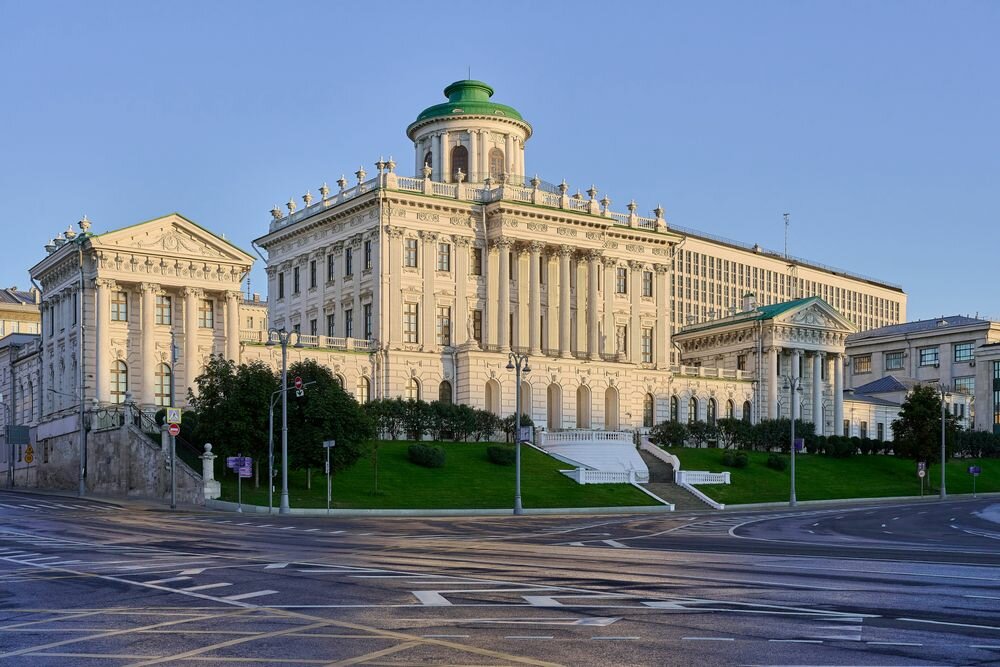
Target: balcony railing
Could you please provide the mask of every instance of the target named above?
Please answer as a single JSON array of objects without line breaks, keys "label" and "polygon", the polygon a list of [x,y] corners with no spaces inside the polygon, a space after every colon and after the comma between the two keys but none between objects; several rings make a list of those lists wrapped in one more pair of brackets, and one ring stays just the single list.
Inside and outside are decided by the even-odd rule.
[{"label": "balcony railing", "polygon": [[[345,337],[336,337],[302,334],[298,341],[303,347],[364,352],[369,352],[377,349],[377,341]],[[265,344],[268,340],[268,332],[259,330],[240,330],[240,342],[252,344]]]}]

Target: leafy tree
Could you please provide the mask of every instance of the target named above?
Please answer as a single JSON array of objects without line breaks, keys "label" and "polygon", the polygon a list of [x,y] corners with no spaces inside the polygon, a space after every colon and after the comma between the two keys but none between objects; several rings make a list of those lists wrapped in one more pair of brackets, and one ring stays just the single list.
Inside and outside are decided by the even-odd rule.
[{"label": "leafy tree", "polygon": [[716,440],[717,435],[717,429],[716,425],[701,420],[697,420],[688,424],[689,439],[698,447],[705,446],[708,442]]},{"label": "leafy tree", "polygon": [[662,448],[667,447],[683,447],[688,437],[688,431],[686,426],[682,422],[668,420],[660,423],[652,427],[648,435],[650,442]]},{"label": "leafy tree", "polygon": [[717,434],[719,445],[724,448],[736,448],[743,449],[748,446],[751,427],[749,423],[741,419],[729,418],[722,418],[717,421]]},{"label": "leafy tree", "polygon": [[403,416],[405,412],[405,402],[399,397],[391,399],[381,399],[369,402],[366,406],[366,410],[376,426],[380,437],[386,435],[394,441],[403,430]]},{"label": "leafy tree", "polygon": [[433,426],[433,411],[429,404],[423,401],[413,400],[408,400],[403,403],[402,424],[409,439],[416,440],[422,440],[425,434]]},{"label": "leafy tree", "polygon": [[[926,461],[929,467],[939,456],[941,443],[941,399],[935,387],[927,385],[917,385],[902,404],[898,418],[892,424],[894,439],[894,449],[897,456],[918,461]],[[955,417],[945,409],[946,448],[950,450],[953,445],[956,428]]]},{"label": "leafy tree", "polygon": [[[751,428],[750,439],[753,449],[763,451],[770,451],[775,448],[786,454],[790,452],[791,444],[791,421],[786,418],[762,420]],[[800,419],[795,420],[795,430],[796,438],[802,438],[807,451],[815,446],[815,425],[811,422],[805,422]]]},{"label": "leafy tree", "polygon": [[[515,427],[515,422],[516,418],[513,414],[506,417],[501,420],[501,426],[505,434],[505,438],[507,442],[513,442],[517,435]],[[520,426],[524,427],[529,426],[534,426],[534,423],[530,415],[521,412],[520,417]]]},{"label": "leafy tree", "polygon": [[496,431],[500,429],[501,425],[500,418],[496,415],[489,411],[476,409],[475,412],[475,427],[473,433],[477,442],[491,438]]},{"label": "leafy tree", "polygon": [[190,410],[196,413],[196,430],[191,430],[189,440],[199,446],[206,442],[212,442],[214,452],[223,457],[241,454],[254,457],[257,468],[257,485],[261,466],[266,467],[268,436],[269,400],[279,384],[275,373],[261,361],[238,365],[220,355],[212,355],[202,374],[195,379],[196,394],[189,389],[188,398]]}]

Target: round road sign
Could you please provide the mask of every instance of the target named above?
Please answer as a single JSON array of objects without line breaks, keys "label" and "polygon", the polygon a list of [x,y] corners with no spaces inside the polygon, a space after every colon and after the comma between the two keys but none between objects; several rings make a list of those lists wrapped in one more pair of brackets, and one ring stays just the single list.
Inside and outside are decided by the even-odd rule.
[{"label": "round road sign", "polygon": [[301,389],[303,385],[303,381],[301,377],[298,376],[294,378],[294,384],[296,389]]},{"label": "round road sign", "polygon": [[176,437],[180,432],[180,426],[177,424],[170,424],[168,427],[168,431],[169,435]]},{"label": "round road sign", "polygon": [[922,469],[918,471],[918,477],[922,478],[926,475],[926,471]]}]

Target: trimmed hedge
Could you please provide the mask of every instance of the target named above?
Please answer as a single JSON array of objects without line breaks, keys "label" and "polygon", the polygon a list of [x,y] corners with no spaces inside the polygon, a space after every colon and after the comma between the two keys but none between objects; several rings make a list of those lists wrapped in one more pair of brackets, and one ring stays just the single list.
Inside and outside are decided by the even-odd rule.
[{"label": "trimmed hedge", "polygon": [[747,454],[744,452],[737,452],[729,450],[724,452],[722,459],[722,464],[728,467],[743,468],[747,467],[749,460]]},{"label": "trimmed hedge", "polygon": [[445,466],[445,451],[443,447],[430,445],[418,444],[413,444],[408,447],[408,457],[411,462],[424,467],[431,468],[439,468]]},{"label": "trimmed hedge", "polygon": [[487,448],[487,455],[490,461],[495,464],[505,466],[514,465],[516,456],[515,447],[503,445],[492,445]]},{"label": "trimmed hedge", "polygon": [[766,463],[767,467],[778,471],[782,471],[786,469],[789,461],[784,457],[775,453],[771,453],[768,458]]}]

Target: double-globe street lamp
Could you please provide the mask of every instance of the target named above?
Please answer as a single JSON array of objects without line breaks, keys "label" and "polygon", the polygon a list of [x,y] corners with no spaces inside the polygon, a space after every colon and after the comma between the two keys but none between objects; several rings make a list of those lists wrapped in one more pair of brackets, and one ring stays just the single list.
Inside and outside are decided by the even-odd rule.
[{"label": "double-globe street lamp", "polygon": [[940,493],[939,497],[942,501],[947,497],[946,488],[946,406],[945,399],[950,393],[946,384],[938,381],[938,389],[940,394],[941,412],[941,429],[940,446],[941,470]]},{"label": "double-globe street lamp", "polygon": [[270,347],[281,345],[281,385],[282,407],[282,439],[281,443],[282,451],[282,486],[279,507],[279,514],[290,514],[288,491],[287,431],[288,433],[287,414],[287,347],[294,336],[295,342],[293,347],[298,348],[303,347],[301,343],[301,336],[298,331],[287,331],[283,328],[279,329],[271,328],[268,332],[268,339],[265,345]]},{"label": "double-globe street lamp", "polygon": [[789,389],[789,393],[791,432],[791,472],[790,495],[789,505],[793,507],[797,505],[796,490],[796,451],[795,431],[796,409],[798,402],[795,392],[801,392],[802,388],[801,377],[789,377],[785,376],[785,388]]},{"label": "double-globe street lamp", "polygon": [[515,371],[516,382],[515,393],[515,423],[514,427],[515,441],[515,493],[513,515],[519,515],[523,514],[521,495],[521,463],[520,446],[521,440],[520,436],[521,422],[521,382],[522,374],[527,375],[531,370],[528,363],[528,355],[509,352],[509,359],[506,369]]}]

